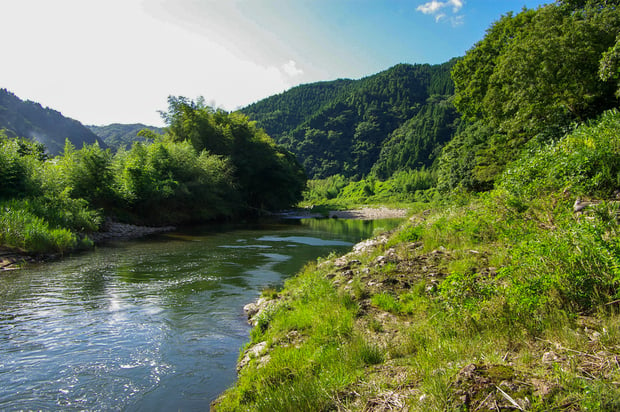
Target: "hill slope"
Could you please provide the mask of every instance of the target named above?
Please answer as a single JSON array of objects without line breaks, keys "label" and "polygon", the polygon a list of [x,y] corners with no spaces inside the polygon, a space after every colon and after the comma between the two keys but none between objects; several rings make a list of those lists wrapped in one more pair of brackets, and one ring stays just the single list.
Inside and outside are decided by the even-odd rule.
[{"label": "hill slope", "polygon": [[158,134],[162,134],[164,129],[137,123],[139,124],[123,124],[116,123],[108,125],[102,126],[87,125],[86,127],[104,141],[104,143],[115,150],[123,146],[130,147],[134,141],[146,141],[144,137],[137,136],[138,132],[143,129],[148,129]]},{"label": "hill slope", "polygon": [[5,129],[8,136],[30,138],[44,144],[50,154],[57,155],[61,153],[65,144],[65,139],[69,139],[73,145],[79,148],[85,143],[92,144],[96,142],[102,147],[106,147],[102,140],[78,121],[65,117],[61,113],[49,108],[44,108],[38,103],[30,101],[24,101],[5,89],[0,89],[0,129]]},{"label": "hill slope", "polygon": [[[432,164],[438,148],[450,138],[457,115],[452,106],[450,97],[455,92],[450,73],[455,60],[439,65],[416,65],[400,64],[380,73],[358,80],[340,80],[303,85],[251,105],[241,110],[268,132],[274,139],[296,155],[310,177],[322,178],[336,174],[342,174],[348,177],[360,177],[369,174],[379,158],[385,142],[391,140],[390,149],[384,152],[381,173],[388,175],[399,169]],[[408,135],[409,140],[428,148],[423,150],[409,150],[406,161],[387,161],[393,157],[399,157],[400,140],[407,140]],[[436,106],[449,108],[437,113]],[[437,129],[448,131],[437,134]],[[402,127],[398,134],[392,134]],[[407,122],[417,117],[417,121]]]}]

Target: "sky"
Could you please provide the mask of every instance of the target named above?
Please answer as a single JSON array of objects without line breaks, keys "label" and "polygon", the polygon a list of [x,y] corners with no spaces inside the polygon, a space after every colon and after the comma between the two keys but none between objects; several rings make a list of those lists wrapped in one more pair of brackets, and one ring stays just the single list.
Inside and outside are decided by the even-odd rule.
[{"label": "sky", "polygon": [[164,125],[159,112],[167,110],[167,96],[203,97],[210,106],[232,111],[300,84],[344,78],[358,79],[387,69],[399,63],[441,63],[462,55],[483,37],[487,28],[507,12],[536,7],[553,1],[524,0],[0,0],[2,59],[0,66],[0,88],[8,89],[22,99],[34,101],[88,125],[104,125],[114,123],[141,123],[157,126]]}]

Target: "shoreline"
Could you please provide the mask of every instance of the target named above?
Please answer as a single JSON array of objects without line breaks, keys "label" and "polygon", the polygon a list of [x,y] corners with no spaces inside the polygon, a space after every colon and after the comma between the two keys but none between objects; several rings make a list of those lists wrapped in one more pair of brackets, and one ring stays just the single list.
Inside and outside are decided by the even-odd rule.
[{"label": "shoreline", "polygon": [[287,219],[323,218],[339,218],[344,219],[369,220],[399,218],[406,218],[409,210],[400,208],[376,207],[364,207],[361,208],[337,211],[339,210],[333,210],[329,211],[327,217],[323,214],[302,209],[287,211],[275,214],[276,216]]},{"label": "shoreline", "polygon": [[[406,218],[408,211],[404,209],[400,209],[384,207],[365,207],[356,209],[337,211],[329,211],[328,216],[301,209],[282,212],[273,215],[285,219],[330,218],[365,220],[400,218]],[[95,247],[113,241],[120,241],[136,239],[151,235],[169,232],[176,230],[177,226],[164,226],[156,227],[128,224],[107,220],[103,225],[101,231],[85,234],[88,238],[92,240]],[[63,258],[63,253],[32,253],[0,246],[0,273],[19,269],[27,264],[48,262]]]},{"label": "shoreline", "polygon": [[[176,230],[176,226],[169,226],[155,227],[134,225],[121,223],[108,220],[102,226],[103,231],[88,233],[84,234],[93,242],[93,247],[99,246],[112,241],[122,241],[136,239],[156,234],[164,233]],[[28,264],[49,262],[60,259],[65,255],[59,252],[43,253],[32,253],[0,246],[0,272],[17,270]],[[67,253],[68,254],[85,250],[75,250]]]}]

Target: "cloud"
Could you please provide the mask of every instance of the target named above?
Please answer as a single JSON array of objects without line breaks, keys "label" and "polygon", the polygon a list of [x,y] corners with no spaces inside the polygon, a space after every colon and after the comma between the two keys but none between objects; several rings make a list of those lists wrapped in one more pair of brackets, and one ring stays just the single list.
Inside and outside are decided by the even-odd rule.
[{"label": "cloud", "polygon": [[[438,22],[446,20],[450,22],[453,26],[457,26],[463,23],[463,15],[455,15],[463,8],[464,2],[463,0],[448,0],[444,1],[432,0],[418,6],[416,10],[424,14],[432,15],[435,17],[435,21]],[[453,16],[448,16],[448,9],[451,9]]]},{"label": "cloud", "polygon": [[289,60],[288,62],[283,65],[282,64],[282,69],[288,76],[293,77],[299,76],[304,74],[303,70],[297,67],[297,63],[293,60]]},{"label": "cloud", "polygon": [[426,3],[422,5],[418,6],[416,10],[421,12],[425,14],[433,14],[440,10],[441,8],[445,7],[446,3],[434,0],[433,0],[431,1]]}]

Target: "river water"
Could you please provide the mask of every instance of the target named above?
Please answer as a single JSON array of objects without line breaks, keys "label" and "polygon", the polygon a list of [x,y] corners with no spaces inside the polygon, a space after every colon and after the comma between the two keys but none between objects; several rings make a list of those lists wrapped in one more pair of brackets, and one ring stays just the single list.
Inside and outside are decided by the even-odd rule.
[{"label": "river water", "polygon": [[208,410],[210,402],[235,381],[235,365],[241,348],[248,339],[249,332],[242,306],[255,299],[264,288],[280,286],[306,263],[333,252],[347,252],[355,242],[371,236],[374,230],[393,228],[399,220],[365,221],[326,219],[299,220],[197,228],[136,241],[119,242],[58,261],[0,274],[0,410],[70,410],[189,411]]}]

